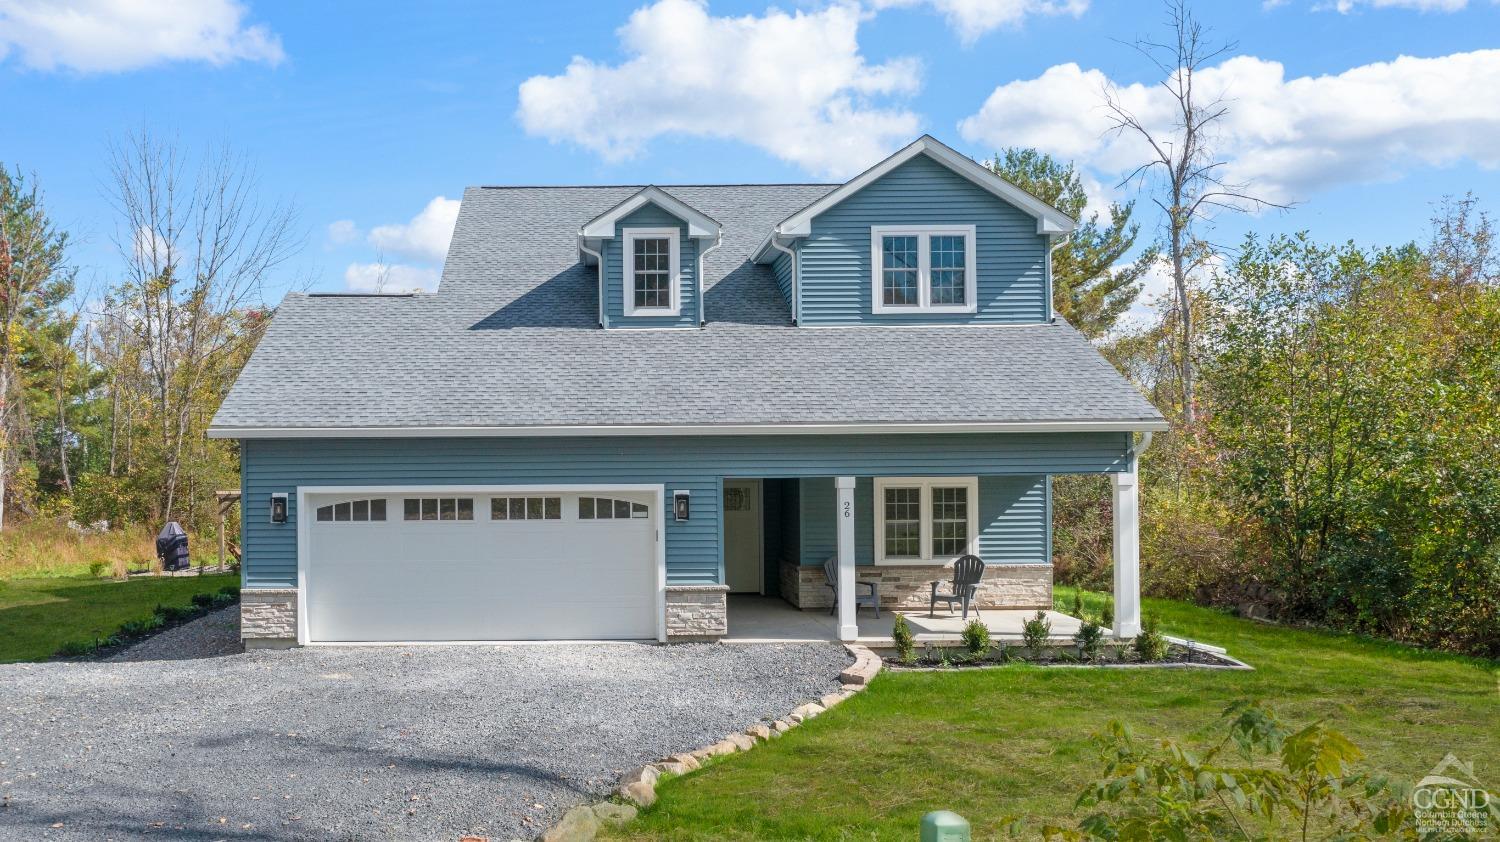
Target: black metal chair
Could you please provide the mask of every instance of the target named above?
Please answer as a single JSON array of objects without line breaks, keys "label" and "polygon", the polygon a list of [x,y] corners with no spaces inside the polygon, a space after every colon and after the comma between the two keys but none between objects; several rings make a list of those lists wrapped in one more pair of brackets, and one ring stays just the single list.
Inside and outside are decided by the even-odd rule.
[{"label": "black metal chair", "polygon": [[950,593],[939,593],[939,587],[943,581],[931,581],[931,594],[929,610],[929,617],[935,616],[935,604],[940,601],[947,603],[950,613],[955,602],[961,603],[963,619],[967,621],[967,613],[983,575],[985,564],[979,557],[972,555],[964,555],[954,562]]},{"label": "black metal chair", "polygon": [[[878,591],[878,583],[874,582],[855,580],[856,590],[855,596],[856,612],[860,606],[867,606],[873,608],[875,618],[880,618],[880,611]],[[827,558],[823,566],[827,586],[833,591],[833,604],[830,611],[831,615],[836,614],[838,605],[838,565],[837,556]],[[869,588],[868,594],[859,594],[859,587]]]}]

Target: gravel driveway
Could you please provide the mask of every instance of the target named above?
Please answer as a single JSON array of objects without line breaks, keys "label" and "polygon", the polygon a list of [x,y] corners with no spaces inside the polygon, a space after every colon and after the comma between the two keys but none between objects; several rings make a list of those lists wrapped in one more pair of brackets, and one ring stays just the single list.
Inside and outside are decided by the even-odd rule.
[{"label": "gravel driveway", "polygon": [[704,744],[837,688],[836,675],[850,660],[835,644],[729,645],[543,645],[500,647],[339,647],[213,655],[223,649],[233,608],[164,634],[109,662],[0,665],[0,839],[403,839],[442,840],[470,832],[495,838],[534,837],[573,804],[607,794],[619,774],[636,765]]}]

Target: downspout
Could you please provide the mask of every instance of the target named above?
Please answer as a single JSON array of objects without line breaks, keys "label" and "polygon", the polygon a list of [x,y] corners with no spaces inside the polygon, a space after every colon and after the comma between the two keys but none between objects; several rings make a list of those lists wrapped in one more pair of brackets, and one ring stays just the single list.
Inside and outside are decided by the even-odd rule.
[{"label": "downspout", "polygon": [[697,269],[695,279],[697,290],[697,315],[700,328],[706,326],[704,294],[705,288],[703,272],[704,256],[722,245],[722,231],[716,237],[712,245],[705,249],[701,248],[701,239],[696,261]]},{"label": "downspout", "polygon": [[1137,465],[1140,455],[1144,453],[1151,445],[1154,434],[1152,431],[1142,431],[1140,442],[1133,442],[1127,452],[1128,460],[1133,466]]},{"label": "downspout", "polygon": [[579,247],[581,251],[591,256],[595,257],[597,269],[597,289],[599,306],[598,311],[598,323],[600,328],[605,328],[604,285],[602,251],[596,251],[589,248],[586,244],[586,239],[580,232],[579,239]]},{"label": "downspout", "polygon": [[[1046,323],[1053,323],[1057,320],[1054,305],[1055,299],[1055,294],[1053,264],[1053,253],[1069,240],[1071,235],[1049,235],[1049,245],[1045,270],[1046,290]],[[1145,441],[1149,446],[1149,437]]]},{"label": "downspout", "polygon": [[795,251],[784,246],[778,242],[776,234],[773,230],[769,241],[771,246],[787,255],[791,259],[792,273],[792,298],[791,305],[793,326],[799,325],[800,320],[800,289],[798,256]]}]

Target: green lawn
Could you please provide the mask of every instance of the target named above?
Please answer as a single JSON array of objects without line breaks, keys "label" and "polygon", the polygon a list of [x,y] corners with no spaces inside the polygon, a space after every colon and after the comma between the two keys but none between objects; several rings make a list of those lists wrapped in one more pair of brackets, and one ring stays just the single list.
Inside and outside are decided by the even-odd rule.
[{"label": "green lawn", "polygon": [[1003,815],[1031,816],[1033,831],[1043,819],[1071,823],[1073,799],[1102,768],[1088,737],[1112,718],[1130,722],[1142,736],[1188,739],[1221,735],[1215,724],[1223,707],[1239,698],[1264,698],[1291,724],[1326,719],[1366,751],[1369,766],[1414,783],[1450,752],[1471,763],[1492,792],[1500,791],[1500,672],[1494,664],[1341,635],[1261,625],[1182,603],[1147,599],[1146,610],[1160,614],[1166,631],[1222,645],[1258,669],[1254,672],[1186,670],[1078,670],[1022,666],[954,673],[882,673],[868,690],[784,737],[660,785],[658,804],[618,835],[646,839],[914,839],[920,817],[930,809],[953,809],[973,822],[975,840],[993,836]]},{"label": "green lawn", "polygon": [[0,662],[44,660],[69,641],[86,642],[112,634],[124,621],[149,618],[157,604],[188,607],[194,594],[215,592],[225,585],[238,585],[238,575],[220,575],[137,579],[124,582],[94,578],[37,578],[0,581]]}]

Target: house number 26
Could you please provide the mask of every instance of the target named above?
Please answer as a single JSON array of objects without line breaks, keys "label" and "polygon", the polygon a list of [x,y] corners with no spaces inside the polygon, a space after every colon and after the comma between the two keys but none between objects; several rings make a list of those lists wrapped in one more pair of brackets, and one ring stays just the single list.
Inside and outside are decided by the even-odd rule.
[{"label": "house number 26", "polygon": [[852,517],[852,503],[846,501],[843,504],[843,517],[848,518]]}]

